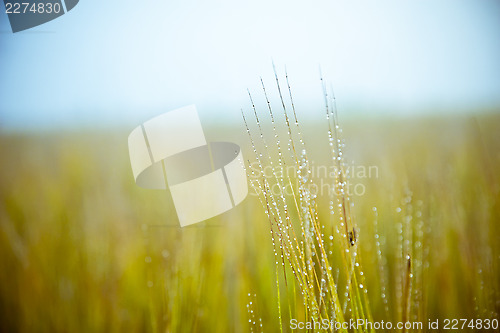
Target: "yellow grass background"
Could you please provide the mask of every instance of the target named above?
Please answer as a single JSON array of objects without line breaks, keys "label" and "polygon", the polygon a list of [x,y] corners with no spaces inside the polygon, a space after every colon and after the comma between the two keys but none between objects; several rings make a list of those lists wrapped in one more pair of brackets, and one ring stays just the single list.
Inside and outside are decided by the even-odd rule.
[{"label": "yellow grass background", "polygon": [[[127,130],[24,134],[1,134],[0,213],[0,332],[249,332],[247,305],[251,300],[265,332],[279,332],[275,265],[267,218],[257,198],[250,196],[234,210],[192,227],[180,228],[168,192],[141,189],[134,184],[127,152]],[[354,213],[359,229],[358,248],[364,259],[363,268],[373,319],[397,320],[400,307],[394,295],[398,273],[397,228],[410,215],[415,226],[420,220],[425,227],[424,247],[429,252],[422,267],[424,280],[419,287],[424,299],[411,313],[419,320],[451,318],[498,318],[500,310],[500,115],[492,113],[473,116],[453,116],[381,119],[372,117],[347,120],[344,126],[347,160],[360,165],[379,167],[379,178],[358,179],[366,188],[366,195],[354,197]],[[317,164],[328,163],[326,124],[304,123],[304,136],[311,158]],[[235,141],[243,146],[245,157],[251,159],[252,153],[243,124],[206,128],[211,140]],[[280,294],[283,313],[283,330],[289,333],[288,319],[301,315],[300,296],[282,284]],[[377,220],[385,266],[389,311],[385,311],[381,296],[380,266],[376,252],[373,207],[377,207]],[[318,198],[319,216],[328,216],[328,199]]]}]

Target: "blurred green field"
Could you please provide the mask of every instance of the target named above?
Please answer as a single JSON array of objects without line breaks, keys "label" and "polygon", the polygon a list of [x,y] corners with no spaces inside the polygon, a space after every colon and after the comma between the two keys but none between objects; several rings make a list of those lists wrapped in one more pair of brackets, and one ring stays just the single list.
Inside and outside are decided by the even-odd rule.
[{"label": "blurred green field", "polygon": [[[170,195],[164,191],[146,190],[135,186],[129,163],[126,131],[28,134],[1,134],[0,139],[1,167],[0,186],[0,332],[249,332],[261,329],[249,324],[248,302],[265,332],[279,332],[275,262],[266,213],[255,196],[250,196],[236,209],[202,223],[180,229]],[[374,320],[397,320],[401,317],[398,290],[402,260],[398,255],[398,229],[409,224],[411,247],[421,231],[423,259],[413,285],[411,320],[455,318],[498,318],[500,311],[500,113],[471,115],[412,118],[366,118],[348,119],[343,123],[346,160],[362,166],[377,166],[378,177],[353,179],[365,188],[363,195],[353,195],[353,212],[358,228],[358,250],[363,258],[363,268],[369,305]],[[327,125],[320,123],[304,123],[303,132],[310,159],[317,165],[328,164]],[[280,282],[283,332],[291,332],[288,322],[292,317],[302,315],[300,294],[293,291],[293,275],[289,274],[287,287]],[[251,159],[253,153],[242,123],[231,127],[205,128],[210,140],[235,141],[243,147],[245,157]],[[328,198],[318,197],[319,219],[328,218]],[[382,285],[386,285],[387,309],[381,296]],[[383,255],[377,256],[377,238]]]}]

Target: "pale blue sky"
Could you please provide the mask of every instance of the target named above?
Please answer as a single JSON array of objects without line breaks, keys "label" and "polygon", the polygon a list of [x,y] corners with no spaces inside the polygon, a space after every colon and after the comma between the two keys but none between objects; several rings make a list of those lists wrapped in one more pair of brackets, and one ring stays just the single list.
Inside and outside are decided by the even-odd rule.
[{"label": "pale blue sky", "polygon": [[451,112],[500,106],[500,2],[493,0],[465,0],[289,1],[189,1],[184,0],[166,1],[81,0],[78,6],[62,17],[32,30],[12,35],[5,13],[0,14],[0,128],[91,125],[95,123],[110,125],[133,124],[170,109],[195,103],[203,119],[239,119],[239,108],[248,106],[246,88],[257,90],[260,75],[267,83],[272,84],[272,58],[280,71],[287,66],[303,117],[322,102],[317,70],[320,63],[324,74],[333,83],[342,111],[351,113],[384,112],[408,114],[444,110]]}]

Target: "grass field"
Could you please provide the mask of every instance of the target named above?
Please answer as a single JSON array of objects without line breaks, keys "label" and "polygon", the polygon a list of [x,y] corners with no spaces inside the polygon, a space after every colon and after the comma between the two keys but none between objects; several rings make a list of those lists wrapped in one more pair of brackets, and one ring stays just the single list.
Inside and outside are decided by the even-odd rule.
[{"label": "grass field", "polygon": [[[339,229],[339,214],[332,197],[320,194],[303,210],[300,202],[294,207],[293,198],[287,197],[287,213],[281,205],[267,217],[264,196],[251,195],[236,209],[192,227],[180,228],[171,199],[166,191],[145,190],[136,186],[132,177],[126,143],[128,131],[27,134],[2,134],[0,138],[1,167],[0,186],[0,332],[262,332],[290,332],[290,319],[303,320],[364,318],[376,321],[423,321],[425,332],[428,319],[500,319],[500,114],[495,112],[463,116],[388,118],[349,118],[343,122],[345,164],[353,166],[350,181],[359,188],[350,197],[349,229]],[[307,162],[317,167],[331,164],[327,122],[303,123],[302,133],[307,149]],[[208,138],[234,141],[242,145],[246,159],[256,161],[243,122],[237,126],[206,129]],[[315,236],[300,233],[300,223],[308,213],[312,224],[318,221],[320,237],[326,240],[322,249]],[[287,149],[287,129],[281,113],[277,119],[283,152]],[[272,128],[267,121],[271,160],[278,156]],[[290,244],[300,244],[295,254],[280,237],[292,231],[298,231]],[[247,116],[253,138],[258,139],[258,130],[249,110]],[[284,232],[276,219],[289,216],[291,228]],[[311,182],[334,184],[334,179],[318,174]],[[362,167],[374,167],[370,175],[360,173]],[[301,252],[304,258],[295,262],[293,258]],[[275,250],[269,229],[274,230]],[[352,247],[346,240],[354,237]],[[260,177],[254,184],[263,184]]]}]

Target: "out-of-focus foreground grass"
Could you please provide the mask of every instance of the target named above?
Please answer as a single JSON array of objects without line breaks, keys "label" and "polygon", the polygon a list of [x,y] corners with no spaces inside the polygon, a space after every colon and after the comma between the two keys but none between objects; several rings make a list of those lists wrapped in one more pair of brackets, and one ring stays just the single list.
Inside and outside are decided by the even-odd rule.
[{"label": "out-of-focus foreground grass", "polygon": [[[180,229],[168,192],[141,189],[134,184],[128,158],[126,132],[90,133],[69,134],[5,134],[0,137],[1,170],[0,177],[0,332],[249,332],[247,305],[251,300],[265,332],[279,332],[275,264],[267,218],[257,198],[251,195],[236,209],[198,225]],[[378,176],[353,178],[366,189],[363,195],[354,195],[354,212],[359,228],[359,250],[364,257],[363,269],[374,320],[395,320],[399,307],[395,296],[397,229],[411,216],[411,223],[424,223],[426,258],[424,280],[420,285],[422,296],[418,312],[428,318],[490,318],[500,313],[500,115],[490,114],[471,118],[443,117],[429,119],[367,120],[359,119],[344,124],[347,161],[354,160],[356,165],[377,167]],[[312,159],[316,165],[328,162],[326,124],[304,124],[304,136]],[[229,129],[207,129],[208,138],[240,142],[247,157],[252,154],[243,126]],[[386,276],[388,312],[381,299],[380,260],[376,253],[373,207],[377,207],[377,219]],[[281,292],[284,321],[293,298],[284,288]],[[328,199],[318,198],[319,216],[328,214]],[[285,322],[283,330],[291,331]]]}]

